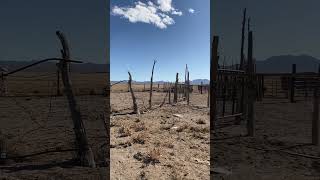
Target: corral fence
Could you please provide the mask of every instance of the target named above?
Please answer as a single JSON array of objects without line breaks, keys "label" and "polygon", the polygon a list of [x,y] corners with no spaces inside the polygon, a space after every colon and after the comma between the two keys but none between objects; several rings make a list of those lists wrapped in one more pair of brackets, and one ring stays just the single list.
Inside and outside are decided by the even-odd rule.
[{"label": "corral fence", "polygon": [[211,71],[210,86],[210,114],[211,132],[213,132],[217,129],[235,125],[240,125],[242,121],[246,121],[247,125],[247,132],[249,136],[254,136],[254,121],[253,117],[254,109],[254,103],[256,96],[256,87],[258,87],[255,80],[254,64],[252,56],[252,47],[253,41],[252,37],[252,33],[250,30],[249,35],[249,46],[248,44],[249,52],[248,60],[244,67],[245,70],[233,69],[221,69],[218,64],[219,56],[218,47],[219,39],[218,35],[214,37],[212,47],[212,55],[210,73]]},{"label": "corral fence", "polygon": [[292,73],[255,73],[254,66],[252,59],[252,32],[249,32],[249,50],[248,61],[244,66],[246,71],[230,69],[219,69],[218,62],[218,36],[215,36],[212,47],[211,74],[211,90],[210,94],[214,94],[210,98],[211,103],[210,108],[211,115],[212,131],[218,128],[222,128],[235,125],[240,124],[240,121],[246,121],[247,132],[249,136],[254,136],[255,131],[254,108],[254,103],[257,101],[263,101],[263,99],[287,99],[287,102],[294,103],[298,101],[313,100],[312,125],[312,144],[319,144],[320,137],[319,136],[319,110],[318,105],[319,99],[320,77],[319,73],[310,72],[304,73],[297,73],[295,64],[292,65]]},{"label": "corral fence", "polygon": [[[105,166],[108,158],[102,160],[93,154],[91,146],[87,135],[85,126],[83,120],[87,121],[89,114],[100,120],[105,126],[104,132],[99,132],[106,138],[100,141],[104,143],[107,138],[107,116],[105,108],[107,102],[104,100],[110,98],[109,91],[109,71],[102,73],[73,73],[73,63],[83,63],[80,61],[71,59],[68,43],[65,37],[60,31],[55,32],[61,42],[62,48],[61,50],[62,58],[49,58],[37,61],[33,61],[27,65],[10,71],[5,68],[1,68],[0,89],[1,111],[10,113],[14,110],[20,109],[22,112],[29,115],[31,120],[34,124],[29,125],[33,129],[29,131],[21,129],[26,133],[26,137],[30,131],[36,131],[40,129],[58,129],[48,126],[53,121],[69,119],[58,127],[69,127],[73,132],[74,138],[72,143],[76,145],[70,149],[56,149],[53,147],[42,152],[24,152],[24,155],[14,156],[8,148],[9,141],[15,141],[6,139],[6,133],[10,133],[10,129],[3,133],[3,128],[0,129],[0,139],[1,163],[5,163],[9,160],[24,159],[22,158],[37,156],[48,153],[58,153],[75,152],[75,156],[71,161],[80,165],[93,167],[100,166]],[[88,105],[92,100],[87,96],[94,96],[94,100],[102,103],[95,103],[96,108],[92,108]],[[13,112],[17,114],[11,118],[21,118],[18,112]],[[29,104],[24,101],[34,101],[39,104]],[[50,144],[50,142],[44,142],[42,137],[37,138],[42,142]],[[43,108],[38,111],[33,109]],[[49,70],[44,73],[43,69]],[[37,143],[31,146],[38,146]],[[42,69],[38,73],[37,69]],[[101,111],[96,110],[101,107]],[[72,141],[67,138],[66,141]],[[96,113],[94,116],[91,112]],[[57,136],[63,135],[59,133]]]},{"label": "corral fence", "polygon": [[[209,85],[202,82],[200,85],[191,85],[189,77],[190,75],[186,64],[185,81],[179,80],[179,73],[176,73],[176,82],[163,82],[161,83],[153,82],[153,76],[154,68],[156,61],[154,62],[152,70],[151,81],[146,83],[133,83],[133,77],[130,72],[128,72],[129,76],[129,81],[122,80],[124,81],[113,82],[111,85],[111,92],[130,92],[133,103],[133,113],[137,114],[141,113],[140,112],[137,102],[137,99],[134,93],[141,92],[149,92],[149,108],[144,109],[151,109],[152,105],[156,105],[161,107],[165,104],[175,104],[179,102],[186,101],[189,106],[190,102],[190,94],[192,93],[203,94],[207,93],[207,108],[209,105]],[[153,92],[159,92],[164,93],[163,100],[158,104],[152,104],[152,96]],[[119,113],[122,114],[124,113]]]}]

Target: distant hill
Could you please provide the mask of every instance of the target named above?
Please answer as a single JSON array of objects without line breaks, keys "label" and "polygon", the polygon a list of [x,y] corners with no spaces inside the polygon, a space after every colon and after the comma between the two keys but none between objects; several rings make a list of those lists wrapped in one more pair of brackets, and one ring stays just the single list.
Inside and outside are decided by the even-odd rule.
[{"label": "distant hill", "polygon": [[196,80],[192,80],[190,84],[195,85],[201,85],[201,81],[203,84],[208,84],[211,82],[207,79],[194,79]]},{"label": "distant hill", "polygon": [[[205,84],[209,84],[209,80],[207,79],[197,79],[190,81],[190,84],[193,85],[200,85],[202,81],[204,85]],[[144,84],[144,83],[148,84],[151,82],[149,81],[133,81],[133,83],[138,84]],[[156,84],[163,84],[169,82],[167,81],[156,81],[152,83]],[[121,83],[121,84],[128,83],[128,80],[123,80]],[[121,81],[111,81],[111,84],[117,83]]]},{"label": "distant hill", "polygon": [[265,60],[261,61],[256,61],[256,71],[259,73],[290,73],[292,70],[292,64],[296,64],[296,68],[297,72],[316,72],[318,71],[318,67],[320,63],[320,60],[311,56],[305,55],[294,56],[292,55],[283,55],[279,56],[273,56]]},{"label": "distant hill", "polygon": [[[71,64],[71,72],[84,73],[103,72],[107,72],[109,68],[108,66],[110,65],[106,64],[102,64],[86,63],[83,63],[79,64]],[[41,64],[40,64],[24,70],[24,72],[56,72],[57,68],[56,67],[56,63],[54,62],[46,62]],[[20,68],[33,63],[37,61],[0,61],[0,67],[4,67],[10,71]]]}]

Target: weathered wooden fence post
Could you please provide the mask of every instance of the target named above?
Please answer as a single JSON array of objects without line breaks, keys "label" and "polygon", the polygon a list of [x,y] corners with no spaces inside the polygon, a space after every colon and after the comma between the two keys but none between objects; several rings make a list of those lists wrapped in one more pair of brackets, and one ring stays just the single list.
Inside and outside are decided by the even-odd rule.
[{"label": "weathered wooden fence post", "polygon": [[153,67],[152,68],[152,72],[150,84],[150,90],[149,105],[149,109],[153,108],[152,107],[152,97],[153,85],[153,81],[154,67],[156,63],[156,60],[154,60]]},{"label": "weathered wooden fence post", "polygon": [[188,67],[186,63],[185,72],[185,79],[184,90],[183,94],[184,92],[184,97],[187,97],[187,86],[186,88],[187,83],[187,79]]},{"label": "weathered wooden fence post", "polygon": [[0,67],[0,72],[1,76],[0,81],[0,96],[6,96],[7,94],[7,84],[6,80],[5,73],[7,73],[7,69],[3,68]]},{"label": "weathered wooden fence post", "polygon": [[247,70],[249,78],[248,79],[248,96],[247,121],[247,126],[248,136],[254,136],[255,134],[255,129],[254,110],[255,92],[254,73],[253,54],[253,40],[252,31],[249,32],[248,41],[248,66]]},{"label": "weathered wooden fence post", "polygon": [[0,164],[6,164],[7,153],[6,140],[5,136],[4,135],[0,129]]},{"label": "weathered wooden fence post", "polygon": [[179,73],[176,73],[176,79],[174,91],[174,97],[173,102],[176,103],[178,102],[178,93],[177,95],[178,91],[178,84],[179,78],[178,80]]},{"label": "weathered wooden fence post", "polygon": [[245,31],[246,15],[246,7],[243,12],[243,17],[242,26],[241,41],[241,46],[240,61],[240,70],[243,70],[244,64],[244,55],[243,50],[244,52],[244,47]]},{"label": "weathered wooden fence post", "polygon": [[[313,113],[312,130],[312,144],[317,145],[319,145],[319,128],[319,100],[318,91],[318,87],[316,87],[314,88],[313,105]],[[319,84],[315,85],[318,86],[318,85]]]},{"label": "weathered wooden fence post", "polygon": [[211,133],[214,129],[214,126],[216,118],[217,118],[216,109],[216,88],[217,80],[218,62],[218,48],[219,38],[218,36],[214,36],[211,49],[211,53],[210,72],[210,113],[210,131]]},{"label": "weathered wooden fence post", "polygon": [[189,72],[187,72],[187,103],[189,106],[190,96],[190,85]]},{"label": "weathered wooden fence post", "polygon": [[67,41],[65,37],[61,32],[57,31],[56,34],[58,37],[61,43],[63,49],[61,50],[63,61],[62,59],[59,63],[60,71],[62,74],[62,79],[64,87],[64,90],[68,100],[72,118],[74,126],[74,130],[76,138],[77,145],[78,150],[77,157],[80,161],[81,165],[88,165],[91,167],[96,167],[92,150],[89,146],[84,125],[82,120],[80,111],[75,98],[73,92],[71,85],[71,81],[69,77],[69,73],[68,68],[70,56],[69,47]]},{"label": "weathered wooden fence post", "polygon": [[[219,38],[218,36],[214,36],[211,48],[211,52],[210,69],[210,86],[209,90],[210,94],[210,133],[209,138],[210,136],[210,141],[212,141],[212,137],[213,139],[212,133],[214,132],[216,119],[217,118],[216,109],[216,84],[217,80],[218,62],[218,48]],[[214,156],[213,151],[214,153],[213,144],[212,142],[210,144],[210,167],[213,167],[214,161]]]},{"label": "weathered wooden fence post", "polygon": [[290,84],[290,102],[293,103],[295,102],[294,98],[295,94],[295,80],[296,68],[296,64],[292,64],[292,72]]},{"label": "weathered wooden fence post", "polygon": [[129,77],[128,86],[131,93],[133,104],[133,109],[135,114],[140,114],[140,112],[138,108],[137,101],[136,103],[136,98],[134,94],[134,92],[132,88],[132,77],[130,72],[128,70]]},{"label": "weathered wooden fence post", "polygon": [[172,91],[171,83],[168,84],[169,88],[169,98],[168,99],[170,105],[171,103],[171,89]]}]

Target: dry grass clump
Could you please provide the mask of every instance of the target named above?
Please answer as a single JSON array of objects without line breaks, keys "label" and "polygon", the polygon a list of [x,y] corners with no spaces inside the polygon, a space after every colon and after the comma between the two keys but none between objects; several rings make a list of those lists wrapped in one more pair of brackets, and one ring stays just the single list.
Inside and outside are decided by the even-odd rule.
[{"label": "dry grass clump", "polygon": [[144,144],[146,140],[146,135],[142,133],[141,133],[137,135],[132,138],[132,142],[135,143],[140,144]]},{"label": "dry grass clump", "polygon": [[168,142],[168,141],[164,143],[163,142],[163,146],[171,149],[175,147],[174,146],[172,142]]},{"label": "dry grass clump", "polygon": [[124,137],[131,136],[131,132],[130,132],[129,128],[126,128],[122,126],[123,127],[120,127],[118,131],[119,137]]},{"label": "dry grass clump", "polygon": [[172,126],[173,125],[167,124],[163,124],[160,126],[160,130],[170,130]]},{"label": "dry grass clump", "polygon": [[186,124],[182,124],[184,125],[179,126],[176,131],[179,132],[181,132],[185,130],[186,129],[188,129],[188,125]]},{"label": "dry grass clump", "polygon": [[150,164],[155,165],[153,164],[160,163],[160,158],[161,154],[160,153],[160,149],[158,148],[154,148],[148,152],[143,154],[144,153],[139,152],[137,153],[133,156],[136,160],[141,161],[145,164],[147,165]]},{"label": "dry grass clump", "polygon": [[196,127],[192,126],[188,129],[190,129],[190,131],[194,132],[209,133],[210,129],[209,131],[209,127]]},{"label": "dry grass clump", "polygon": [[195,122],[198,124],[206,124],[206,123],[203,119],[199,119]]},{"label": "dry grass clump", "polygon": [[132,130],[133,128],[135,132],[143,131],[146,130],[145,124],[142,122],[138,123],[137,123],[133,125],[132,126]]},{"label": "dry grass clump", "polygon": [[160,159],[161,153],[160,155],[160,150],[159,148],[155,148],[153,149],[148,152],[144,162],[147,164],[149,164],[152,163],[150,164],[160,163]]}]

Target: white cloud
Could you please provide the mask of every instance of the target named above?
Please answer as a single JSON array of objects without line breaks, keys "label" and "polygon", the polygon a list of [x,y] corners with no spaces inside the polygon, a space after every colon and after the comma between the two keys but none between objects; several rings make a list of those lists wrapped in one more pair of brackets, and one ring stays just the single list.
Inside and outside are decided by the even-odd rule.
[{"label": "white cloud", "polygon": [[172,13],[174,15],[182,16],[183,14],[181,11],[173,10]]},{"label": "white cloud", "polygon": [[168,15],[175,15],[182,16],[182,12],[176,9],[172,6],[172,0],[157,0],[157,5],[150,1],[146,3],[139,1],[135,3],[135,6],[131,7],[122,7],[114,6],[112,9],[112,15],[117,15],[127,19],[132,23],[141,22],[155,25],[157,27],[163,29],[167,28],[168,25],[171,25],[175,23],[174,19]]},{"label": "white cloud", "polygon": [[195,10],[191,8],[190,7],[188,11],[193,14],[195,11]]},{"label": "white cloud", "polygon": [[164,12],[169,12],[175,9],[172,7],[172,0],[157,0],[157,2],[159,5],[160,10]]}]

